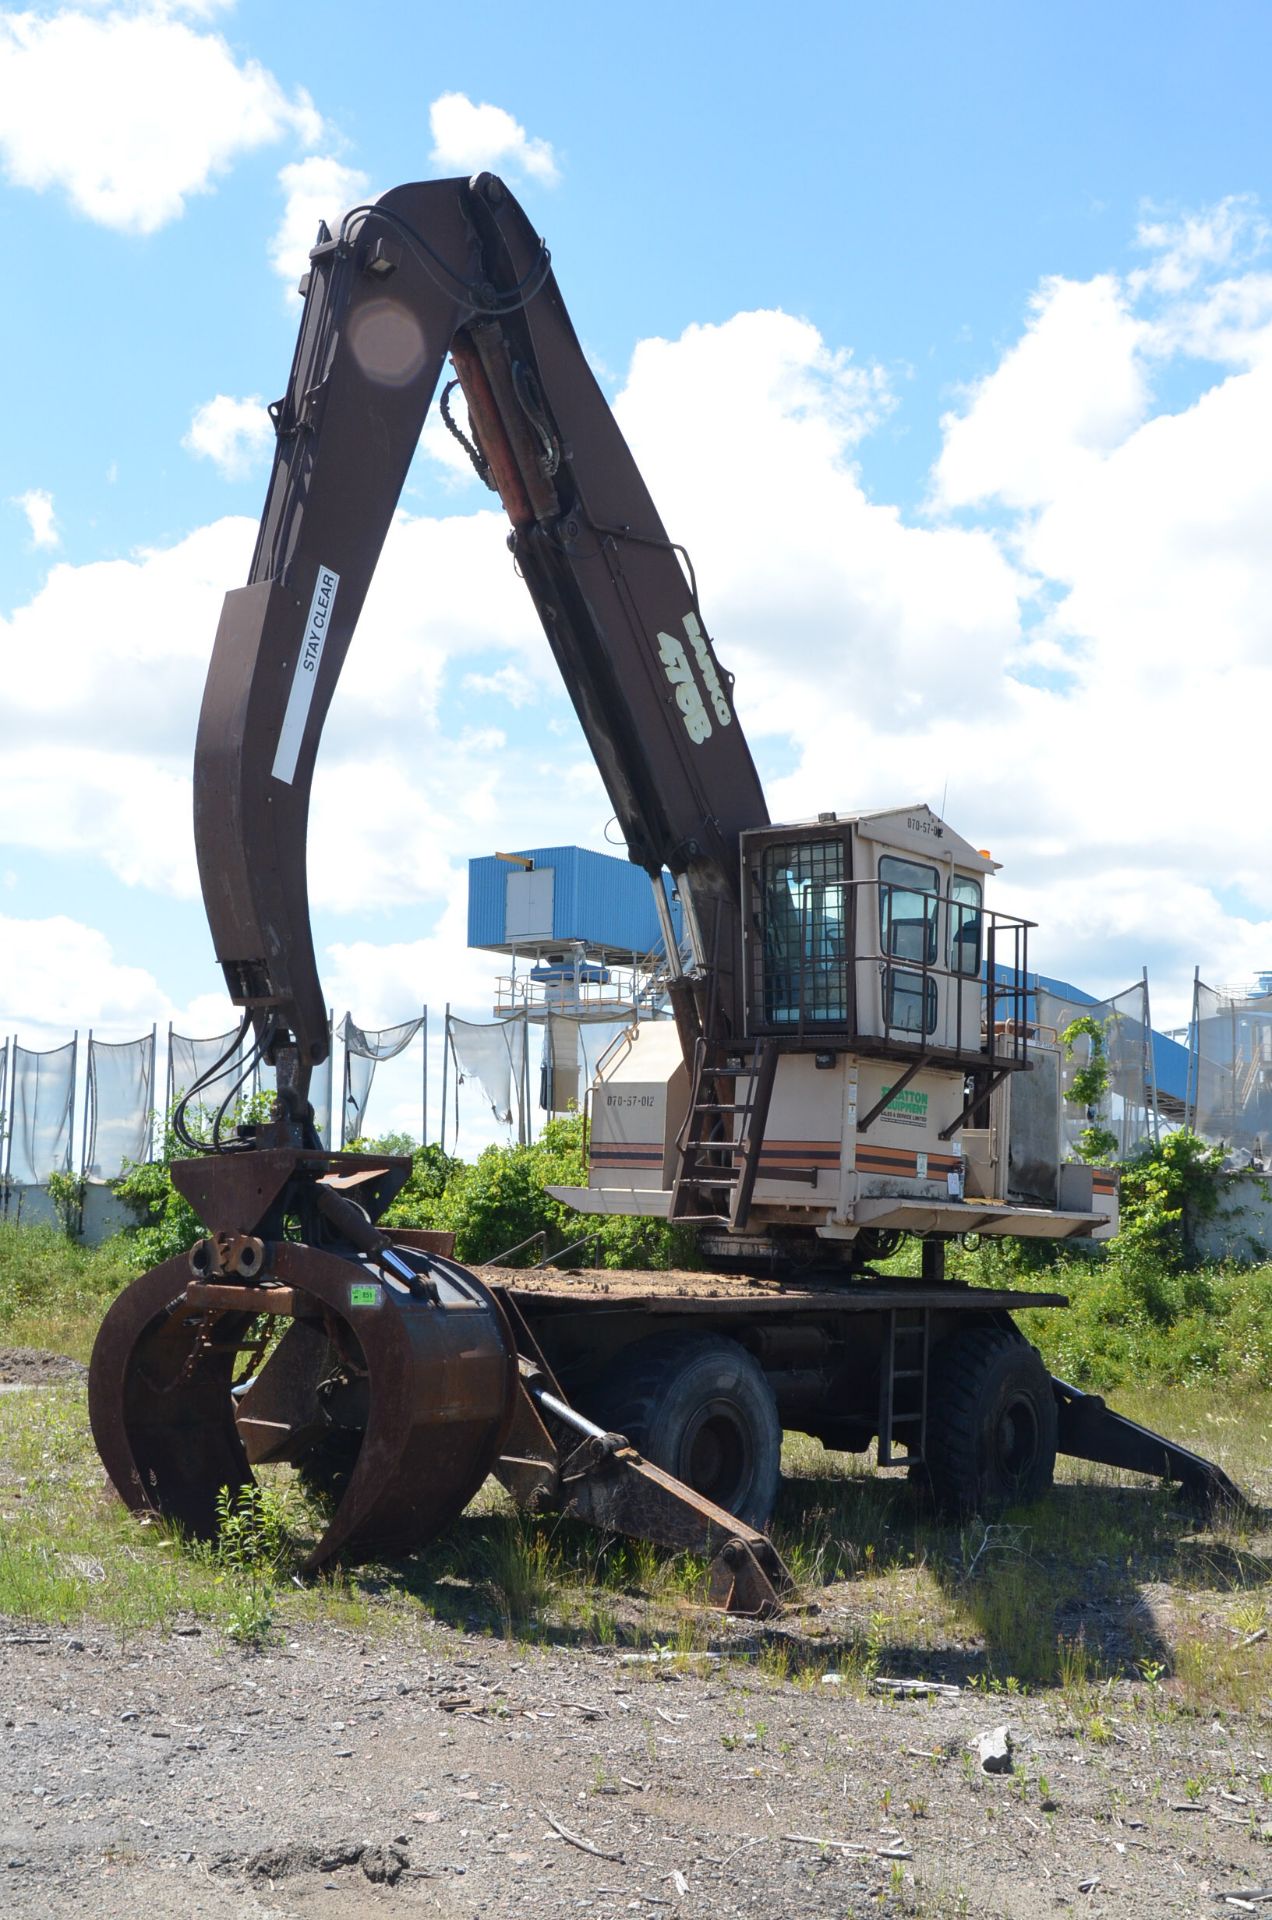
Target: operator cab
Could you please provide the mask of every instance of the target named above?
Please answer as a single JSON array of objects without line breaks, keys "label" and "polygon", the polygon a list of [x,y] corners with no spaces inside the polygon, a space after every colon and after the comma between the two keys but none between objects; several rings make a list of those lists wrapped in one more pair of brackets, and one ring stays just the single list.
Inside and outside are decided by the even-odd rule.
[{"label": "operator cab", "polygon": [[[1027,923],[986,909],[983,885],[999,865],[947,826],[925,803],[859,814],[822,814],[817,821],[748,832],[741,840],[748,1031],[800,1045],[850,1047],[855,1053],[922,1054],[954,1064],[983,1067],[986,1056],[1010,1055],[1023,1019],[1001,1018],[1000,991],[1011,993],[1027,973]],[[986,1001],[982,981],[993,983]]]}]

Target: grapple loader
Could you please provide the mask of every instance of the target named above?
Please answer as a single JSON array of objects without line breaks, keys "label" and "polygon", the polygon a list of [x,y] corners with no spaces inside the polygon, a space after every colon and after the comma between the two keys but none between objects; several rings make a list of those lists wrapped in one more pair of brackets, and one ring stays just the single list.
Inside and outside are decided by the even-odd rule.
[{"label": "grapple loader", "polygon": [[[318,233],[288,389],[273,409],[277,449],[248,584],[226,594],[195,743],[194,817],[199,873],[214,946],[249,1051],[277,1080],[272,1120],[230,1129],[231,1091],[205,1140],[175,1114],[186,1151],[171,1176],[207,1229],[199,1244],[130,1285],[104,1317],[89,1376],[92,1431],[121,1497],[210,1535],[222,1494],[250,1483],[253,1465],[287,1460],[328,1497],[331,1517],[306,1566],[410,1550],[445,1528],[493,1471],[519,1501],[709,1556],[715,1600],[737,1612],[771,1611],[790,1580],[767,1535],[784,1425],[901,1463],[957,1508],[1043,1492],[1059,1447],[1236,1499],[1222,1472],[1050,1378],[1009,1318],[1013,1306],[1064,1304],[1059,1295],[989,1293],[946,1281],[943,1246],[957,1232],[1062,1236],[1115,1230],[1114,1177],[1050,1164],[1045,1142],[1059,1087],[1027,1007],[1026,924],[987,911],[981,889],[995,864],[922,805],[774,827],[683,550],[670,540],[573,332],[542,242],[501,181],[487,175],[401,187]],[[442,414],[509,516],[508,545],[535,604],[628,845],[654,885],[674,1021],[636,1027],[594,1088],[589,1185],[562,1195],[590,1211],[653,1214],[695,1225],[711,1273],[499,1284],[456,1263],[444,1238],[376,1225],[409,1174],[408,1160],[329,1152],[316,1135],[307,1087],[329,1039],[309,922],[305,829],[321,728],[445,360]],[[913,1282],[880,1277],[870,1265],[908,1232],[923,1240],[923,1274]],[[683,907],[687,953],[672,929],[665,870]],[[456,387],[467,405],[467,432],[449,405]]]}]

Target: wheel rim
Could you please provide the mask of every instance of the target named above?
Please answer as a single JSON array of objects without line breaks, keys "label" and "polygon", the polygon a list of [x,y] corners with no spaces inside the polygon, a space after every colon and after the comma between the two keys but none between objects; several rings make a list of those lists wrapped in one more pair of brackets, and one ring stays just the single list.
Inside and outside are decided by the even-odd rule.
[{"label": "wheel rim", "polygon": [[682,1443],[679,1476],[696,1491],[730,1511],[749,1489],[753,1466],[753,1451],[748,1433],[732,1408],[725,1403],[713,1402],[702,1408],[687,1428]]},{"label": "wheel rim", "polygon": [[994,1450],[996,1467],[1003,1480],[1010,1484],[1018,1484],[1027,1478],[1038,1457],[1040,1438],[1036,1409],[1027,1395],[1018,1394],[1011,1397],[1002,1409],[995,1429]]}]

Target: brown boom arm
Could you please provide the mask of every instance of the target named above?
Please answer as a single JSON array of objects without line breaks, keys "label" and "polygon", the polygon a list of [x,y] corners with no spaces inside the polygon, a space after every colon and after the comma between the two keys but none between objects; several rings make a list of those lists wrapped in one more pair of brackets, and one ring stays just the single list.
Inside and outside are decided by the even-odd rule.
[{"label": "brown boom arm", "polygon": [[308,800],[319,737],[353,631],[448,351],[466,398],[479,462],[513,522],[509,539],[598,765],[633,860],[656,876],[667,866],[687,890],[700,925],[725,928],[719,966],[729,1021],[738,923],[738,833],[767,822],[763,792],[732,704],[731,680],[716,660],[687,567],[669,541],[638,470],[580,349],[540,240],[500,180],[487,176],[404,186],[352,214],[315,248],[290,382],[274,413],[279,442],[249,584],[225,597],[195,747],[195,833],[200,875],[218,960],[235,1003],[250,1011],[261,1048],[303,1088],[327,1049],[325,1014],[309,923],[306,860]]}]

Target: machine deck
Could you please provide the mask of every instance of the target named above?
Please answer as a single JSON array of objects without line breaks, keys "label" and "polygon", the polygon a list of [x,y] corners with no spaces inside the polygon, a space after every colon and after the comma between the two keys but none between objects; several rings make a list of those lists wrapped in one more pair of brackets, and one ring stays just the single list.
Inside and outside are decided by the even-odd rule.
[{"label": "machine deck", "polygon": [[980,1312],[1067,1306],[1068,1297],[1060,1293],[978,1288],[955,1283],[932,1284],[907,1280],[871,1285],[828,1276],[821,1280],[811,1277],[798,1283],[751,1276],[687,1270],[591,1270],[567,1273],[556,1270],[480,1268],[481,1278],[505,1288],[534,1315],[557,1308],[668,1313],[733,1313],[744,1303],[748,1312],[880,1312],[898,1307],[957,1309]]}]

